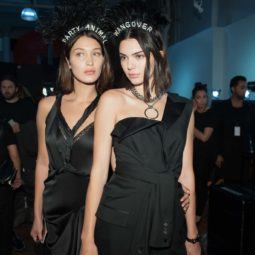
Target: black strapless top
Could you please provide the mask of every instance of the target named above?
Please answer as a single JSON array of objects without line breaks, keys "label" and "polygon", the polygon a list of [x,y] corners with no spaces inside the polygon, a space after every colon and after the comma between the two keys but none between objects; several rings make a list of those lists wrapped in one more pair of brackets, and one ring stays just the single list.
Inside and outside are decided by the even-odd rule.
[{"label": "black strapless top", "polygon": [[188,126],[192,110],[192,102],[177,95],[173,94],[168,94],[167,100],[162,121],[153,120],[140,117],[129,117],[117,122],[112,133],[113,143],[116,159],[116,168],[115,172],[105,187],[104,192],[97,213],[97,217],[104,221],[126,228],[132,232],[133,239],[131,242],[130,255],[137,254],[137,250],[141,249],[145,250],[143,254],[148,254],[149,247],[161,248],[170,247],[175,240],[182,238],[184,244],[185,234],[184,226],[185,218],[179,200],[181,191],[178,182],[182,167],[183,153],[185,145]]}]

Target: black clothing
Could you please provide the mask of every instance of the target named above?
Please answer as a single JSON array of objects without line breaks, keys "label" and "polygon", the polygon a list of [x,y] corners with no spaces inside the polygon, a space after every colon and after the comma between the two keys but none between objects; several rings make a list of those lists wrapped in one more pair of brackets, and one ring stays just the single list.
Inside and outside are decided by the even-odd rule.
[{"label": "black clothing", "polygon": [[13,103],[9,103],[4,100],[0,100],[0,119],[2,119],[8,122],[8,121],[12,119],[20,124],[23,124],[30,120],[35,120],[36,110],[36,108],[33,102],[28,98],[23,98],[25,99],[19,99],[17,102]]},{"label": "black clothing", "polygon": [[22,163],[22,169],[23,167],[22,175],[23,185],[26,196],[27,204],[29,209],[32,211],[33,207],[34,199],[34,187],[35,175],[35,171],[37,152],[38,145],[37,144],[37,132],[36,125],[35,121],[31,120],[32,121],[28,121],[25,123],[20,125],[20,132],[16,134],[17,144],[18,142],[19,153]]},{"label": "black clothing", "polygon": [[12,253],[12,238],[13,228],[14,208],[14,193],[11,186],[7,185],[1,185],[0,183],[0,254],[3,255],[11,255]]},{"label": "black clothing", "polygon": [[62,96],[58,95],[54,104],[46,119],[46,144],[49,157],[49,175],[45,182],[45,187],[43,195],[43,212],[48,232],[46,239],[46,243],[53,255],[80,255],[81,234],[83,223],[85,199],[92,163],[93,141],[93,135],[94,131],[92,123],[77,134],[77,131],[97,105],[98,97],[91,103],[73,129],[70,129],[63,116],[60,109]]},{"label": "black clothing", "polygon": [[113,143],[116,159],[116,170],[105,187],[99,207],[96,214],[98,219],[95,230],[95,241],[99,251],[99,255],[126,255],[141,254],[150,255],[177,254],[181,255],[186,253],[184,246],[184,242],[186,234],[185,219],[179,200],[182,192],[181,185],[178,185],[178,180],[182,167],[183,154],[188,126],[192,110],[192,103],[176,95],[169,94],[167,100],[162,121],[153,120],[142,117],[130,117],[122,119],[116,124],[112,133]]},{"label": "black clothing", "polygon": [[16,144],[16,139],[10,126],[7,124],[1,121],[0,122],[0,164],[4,161],[8,159],[9,161],[9,154],[7,148],[7,146],[14,144]]},{"label": "black clothing", "polygon": [[[195,119],[195,128],[199,130],[200,132],[204,132],[205,127],[215,128],[215,117],[212,110],[208,109],[206,112],[200,113],[196,111],[195,111],[194,115]],[[215,159],[216,159],[215,145],[213,139],[212,140],[213,133],[212,135],[208,141],[204,142],[196,138],[194,140],[194,151],[198,153],[199,151],[200,156],[202,156],[206,158]]]},{"label": "black clothing", "polygon": [[[13,216],[13,197],[14,193],[12,189],[9,185],[0,185],[0,254],[7,255],[11,255],[12,251],[12,238]],[[6,160],[10,160],[8,151],[7,146],[11,145],[16,144],[15,137],[10,126],[0,121],[0,164]]]},{"label": "black clothing", "polygon": [[223,176],[226,182],[234,182],[241,183],[246,175],[248,170],[244,167],[246,158],[249,154],[251,141],[255,141],[255,137],[254,132],[255,132],[254,123],[255,115],[254,106],[247,102],[245,100],[242,108],[236,108],[232,106],[231,100],[227,100],[222,102],[215,106],[215,110],[217,114],[219,119],[217,127],[218,139],[218,154],[223,156],[224,160],[223,171]]},{"label": "black clothing", "polygon": [[[212,135],[207,142],[204,142],[196,138],[194,140],[193,161],[195,178],[196,188],[196,214],[200,216],[202,215],[206,203],[207,195],[207,182],[210,178],[214,162],[216,158],[215,147],[213,142]],[[194,117],[195,115],[195,128],[199,130],[200,132],[204,132],[204,129],[208,127],[213,129],[215,126],[215,121],[211,109],[209,109],[205,112],[201,113],[195,111]]]}]

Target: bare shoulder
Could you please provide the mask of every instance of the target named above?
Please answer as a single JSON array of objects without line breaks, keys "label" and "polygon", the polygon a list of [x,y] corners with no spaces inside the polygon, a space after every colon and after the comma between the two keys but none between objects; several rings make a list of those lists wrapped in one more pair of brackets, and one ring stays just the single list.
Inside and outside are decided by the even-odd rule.
[{"label": "bare shoulder", "polygon": [[124,100],[125,100],[125,96],[124,89],[111,89],[105,92],[104,92],[100,99],[99,105],[110,105],[116,107],[118,107],[123,104]]},{"label": "bare shoulder", "polygon": [[56,96],[48,96],[50,97],[46,97],[40,100],[38,106],[38,114],[46,116],[48,114],[52,107],[56,99]]}]

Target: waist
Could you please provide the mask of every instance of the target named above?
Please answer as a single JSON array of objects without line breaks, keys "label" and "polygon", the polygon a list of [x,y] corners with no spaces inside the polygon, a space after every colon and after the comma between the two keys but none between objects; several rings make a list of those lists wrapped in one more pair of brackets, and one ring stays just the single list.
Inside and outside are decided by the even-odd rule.
[{"label": "waist", "polygon": [[58,168],[53,166],[49,166],[49,178],[54,177],[52,176],[58,175],[64,173],[71,173],[75,175],[84,176],[89,176],[86,172],[86,171],[82,169],[78,169],[74,167],[71,163],[65,163],[63,166]]},{"label": "waist", "polygon": [[167,169],[168,168],[155,169],[145,166],[134,165],[130,164],[122,163],[118,163],[116,167],[115,174],[121,176],[130,178],[142,181],[150,182],[151,183],[156,184],[161,180],[159,179],[165,178],[165,181],[170,180],[176,179],[173,172],[172,171]]}]

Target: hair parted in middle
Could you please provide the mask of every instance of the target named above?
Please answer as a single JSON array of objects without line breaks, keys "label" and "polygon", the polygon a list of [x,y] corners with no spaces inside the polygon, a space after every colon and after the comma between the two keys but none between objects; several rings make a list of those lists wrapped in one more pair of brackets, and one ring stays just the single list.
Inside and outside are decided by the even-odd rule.
[{"label": "hair parted in middle", "polygon": [[198,91],[204,91],[207,95],[207,84],[204,84],[200,82],[196,82],[194,85],[194,87],[192,91],[192,96],[193,100],[195,98]]},{"label": "hair parted in middle", "polygon": [[[108,11],[106,15],[106,28],[112,34],[111,39],[115,42],[114,47],[118,48],[122,40],[129,39],[135,39],[137,40],[145,55],[146,59],[146,66],[144,76],[144,92],[145,100],[148,102],[151,96],[149,84],[150,72],[150,54],[152,54],[155,60],[154,63],[154,79],[151,87],[155,87],[156,95],[159,96],[162,92],[167,90],[171,84],[171,77],[167,61],[167,55],[165,50],[163,40],[159,28],[161,24],[162,20],[159,16],[155,17],[156,13],[148,9],[144,2],[136,1],[126,1],[120,3]],[[126,88],[130,88],[132,85],[124,74],[122,80]]]},{"label": "hair parted in middle", "polygon": [[40,29],[45,40],[48,41],[53,41],[57,40],[62,42],[62,48],[59,65],[58,80],[61,92],[65,94],[71,93],[74,89],[74,78],[72,72],[69,68],[67,61],[70,57],[70,53],[73,46],[80,37],[84,36],[95,39],[100,44],[104,58],[104,62],[100,76],[96,84],[96,89],[99,94],[103,93],[106,89],[110,88],[112,81],[112,72],[110,66],[110,62],[106,47],[106,43],[109,37],[106,32],[102,29],[104,21],[106,9],[101,0],[58,0],[54,9],[50,16],[53,18],[45,17],[40,21]]}]

